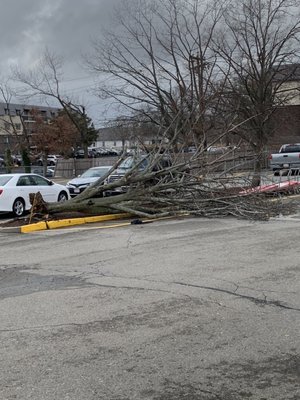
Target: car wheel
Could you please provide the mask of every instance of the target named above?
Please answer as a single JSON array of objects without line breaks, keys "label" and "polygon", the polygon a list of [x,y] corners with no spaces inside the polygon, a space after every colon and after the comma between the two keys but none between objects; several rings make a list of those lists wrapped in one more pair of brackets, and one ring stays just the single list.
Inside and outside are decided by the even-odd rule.
[{"label": "car wheel", "polygon": [[62,191],[61,193],[60,191],[58,198],[58,202],[64,202],[68,200],[68,196],[66,192]]},{"label": "car wheel", "polygon": [[23,199],[22,198],[18,198],[14,201],[12,209],[13,213],[16,217],[20,217],[24,215],[25,211],[25,203]]}]

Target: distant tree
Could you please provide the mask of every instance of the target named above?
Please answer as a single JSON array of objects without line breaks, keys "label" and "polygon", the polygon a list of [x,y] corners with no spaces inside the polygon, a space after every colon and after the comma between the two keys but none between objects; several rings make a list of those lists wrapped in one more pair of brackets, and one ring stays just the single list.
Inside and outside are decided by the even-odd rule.
[{"label": "distant tree", "polygon": [[57,138],[54,144],[55,150],[52,152],[67,156],[70,156],[72,148],[74,148],[80,140],[78,131],[69,117],[62,108],[58,113],[56,117],[50,122]]},{"label": "distant tree", "polygon": [[46,177],[47,169],[47,160],[48,154],[55,151],[57,145],[56,141],[58,137],[57,133],[53,125],[46,122],[37,109],[33,109],[29,112],[33,121],[33,128],[31,132],[31,146],[35,147],[37,154],[39,154],[42,160],[43,166],[43,172]]},{"label": "distant tree", "polygon": [[85,152],[85,157],[89,156],[88,155],[88,147],[97,140],[98,134],[97,130],[96,130],[92,121],[87,114],[84,106],[76,106],[73,104],[69,104],[64,107],[60,115],[69,120],[77,130],[77,133],[75,137],[75,141],[76,147],[81,147]]},{"label": "distant tree", "polygon": [[62,58],[46,49],[44,53],[36,67],[28,71],[23,71],[18,68],[14,68],[13,73],[13,78],[20,83],[23,84],[23,89],[18,91],[23,97],[27,98],[37,97],[45,99],[50,98],[58,102],[77,130],[80,140],[80,144],[83,148],[87,157],[88,151],[88,147],[95,139],[97,135],[91,120],[87,115],[85,106],[76,103],[66,95],[64,95],[61,87],[63,63],[62,62]]},{"label": "distant tree", "polygon": [[226,77],[227,94],[224,98],[224,108],[228,114],[234,114],[238,121],[246,121],[234,131],[250,145],[256,155],[256,164],[253,185],[259,184],[261,170],[265,160],[265,148],[274,132],[271,117],[277,107],[287,104],[291,95],[291,91],[283,91],[283,85],[293,77],[294,68],[286,68],[286,64],[298,64],[300,59],[300,50],[299,46],[300,34],[299,0],[232,0],[228,5],[223,15],[223,25],[216,43],[215,50],[219,57],[221,65],[226,65],[226,70],[231,72]]},{"label": "distant tree", "polygon": [[12,158],[12,156],[10,148],[7,148],[5,152],[4,158],[5,162],[6,170],[7,173],[11,173],[13,165]]},{"label": "distant tree", "polygon": [[157,125],[150,121],[145,116],[142,112],[140,113],[135,113],[130,116],[119,116],[111,121],[108,125],[110,129],[122,142],[122,150],[124,151],[126,147],[126,144],[131,147],[137,147],[141,149],[145,148],[145,143],[150,140],[154,142],[158,141],[162,138],[159,134],[159,130]]},{"label": "distant tree", "polygon": [[74,125],[63,111],[60,111],[57,116],[50,121],[43,118],[38,109],[32,109],[30,112],[31,117],[34,121],[30,139],[31,145],[35,147],[37,152],[41,157],[43,162],[44,174],[46,174],[47,166],[47,158],[49,154],[70,154],[70,151],[77,139],[78,132]]},{"label": "distant tree", "polygon": [[218,84],[220,69],[216,55],[212,50],[213,38],[222,14],[222,4],[218,1],[207,2],[179,0],[124,0],[122,9],[118,10],[113,28],[105,33],[102,39],[94,42],[93,52],[87,62],[92,70],[98,74],[100,81],[97,93],[100,98],[109,98],[131,112],[134,121],[138,115],[143,122],[148,121],[157,126],[160,131],[168,127],[167,137],[173,141],[175,132],[173,123],[176,118],[176,134],[180,141],[191,141],[198,145],[205,145],[214,126],[215,113],[219,111],[216,106],[221,95],[222,87]]}]

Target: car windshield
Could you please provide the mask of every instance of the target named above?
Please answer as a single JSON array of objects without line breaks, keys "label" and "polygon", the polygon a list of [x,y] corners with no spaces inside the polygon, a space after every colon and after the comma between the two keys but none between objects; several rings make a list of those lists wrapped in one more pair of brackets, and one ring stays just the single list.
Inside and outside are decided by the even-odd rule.
[{"label": "car windshield", "polygon": [[81,176],[81,178],[85,178],[98,177],[96,178],[103,176],[110,168],[101,168],[97,169],[90,169],[84,172]]},{"label": "car windshield", "polygon": [[0,186],[4,186],[10,179],[11,181],[12,176],[3,175],[2,177],[0,174]]},{"label": "car windshield", "polygon": [[137,157],[128,157],[119,165],[119,169],[124,169],[128,170],[132,168],[138,163],[140,163],[139,165],[139,169],[141,170],[145,169],[148,163],[147,158],[145,158],[141,161],[142,160],[135,158]]}]

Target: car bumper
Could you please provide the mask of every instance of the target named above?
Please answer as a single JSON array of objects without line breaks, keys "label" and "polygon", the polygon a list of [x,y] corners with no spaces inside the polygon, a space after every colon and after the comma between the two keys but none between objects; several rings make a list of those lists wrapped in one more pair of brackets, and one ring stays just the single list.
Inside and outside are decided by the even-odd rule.
[{"label": "car bumper", "polygon": [[70,195],[72,198],[75,197],[83,192],[87,187],[82,188],[78,188],[70,187],[67,186],[67,188],[69,191]]}]

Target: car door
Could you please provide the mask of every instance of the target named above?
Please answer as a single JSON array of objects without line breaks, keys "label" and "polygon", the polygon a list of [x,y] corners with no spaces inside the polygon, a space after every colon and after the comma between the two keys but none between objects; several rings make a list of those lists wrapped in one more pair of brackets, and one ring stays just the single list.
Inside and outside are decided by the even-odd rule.
[{"label": "car door", "polygon": [[22,197],[25,201],[27,210],[30,207],[29,193],[35,193],[38,191],[33,181],[32,183],[31,176],[29,175],[24,175],[20,176],[16,184],[17,191],[17,195],[14,197]]},{"label": "car door", "polygon": [[31,175],[30,177],[32,182],[33,182],[35,188],[35,192],[39,191],[42,195],[44,201],[49,202],[53,202],[57,201],[57,192],[54,187],[55,186],[51,185],[50,181],[41,176],[37,175]]}]

